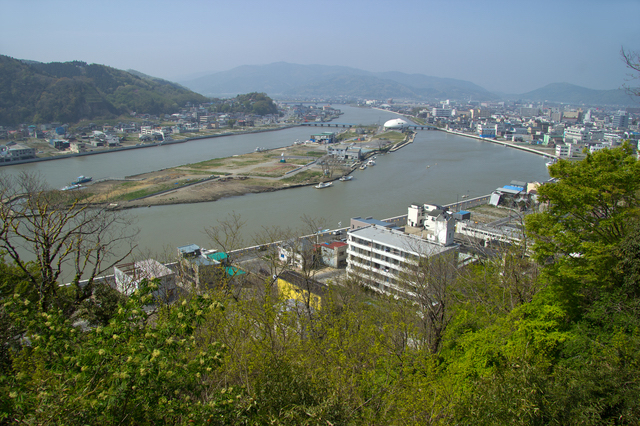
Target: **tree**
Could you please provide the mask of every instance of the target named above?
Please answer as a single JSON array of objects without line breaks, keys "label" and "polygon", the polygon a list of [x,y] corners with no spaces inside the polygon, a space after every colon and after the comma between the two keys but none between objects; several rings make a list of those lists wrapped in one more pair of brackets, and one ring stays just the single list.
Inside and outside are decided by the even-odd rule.
[{"label": "tree", "polygon": [[640,387],[635,377],[640,361],[640,339],[638,335],[640,305],[639,301],[638,262],[640,167],[629,145],[602,151],[577,162],[561,161],[550,169],[551,176],[557,180],[539,187],[540,200],[547,203],[547,210],[527,217],[527,229],[534,242],[532,250],[542,269],[541,278],[546,286],[526,303],[487,324],[469,324],[449,346],[454,350],[448,354],[450,375],[469,381],[460,390],[461,398],[455,411],[460,423],[495,424],[635,424],[640,413]]},{"label": "tree", "polygon": [[[205,233],[218,249],[225,253],[227,256],[225,264],[229,265],[235,261],[232,252],[245,247],[244,240],[242,234],[245,223],[240,214],[232,212],[224,219],[219,219],[217,225],[205,228]],[[224,268],[217,268],[217,271],[209,278],[210,283],[217,286],[227,292],[237,295],[237,288],[233,289],[232,277],[226,274]]]},{"label": "tree", "polygon": [[[631,74],[629,76],[629,81],[637,80],[640,79],[640,53],[636,51],[625,50],[623,47],[620,52],[623,61],[627,67],[631,70]],[[625,85],[624,87],[629,94],[636,97],[640,96],[640,87],[635,86],[631,86]]]},{"label": "tree", "polygon": [[417,312],[421,343],[426,346],[431,353],[435,353],[439,351],[446,328],[453,317],[452,305],[458,273],[457,266],[457,252],[438,255],[431,255],[420,253],[406,269],[401,278],[402,284],[408,296],[408,303],[415,306]]},{"label": "tree", "polygon": [[204,329],[205,315],[222,308],[221,304],[206,297],[196,297],[161,309],[151,318],[144,308],[151,300],[151,293],[158,285],[154,282],[145,282],[119,309],[108,325],[82,330],[57,309],[47,313],[17,294],[2,301],[13,321],[26,330],[22,344],[13,359],[13,374],[0,377],[0,422],[12,421],[30,424],[188,424],[228,424],[233,422],[229,414],[238,404],[237,394],[213,386],[208,379],[222,363],[224,348],[218,342],[204,342],[200,337]]},{"label": "tree", "polygon": [[[92,295],[95,279],[131,253],[135,246],[134,238],[137,233],[130,218],[120,212],[109,209],[105,206],[91,206],[81,203],[84,191],[59,191],[49,189],[38,175],[23,173],[16,177],[0,175],[0,248],[26,276],[33,292],[37,295],[37,302],[42,310],[46,311],[53,306],[73,311],[84,300]],[[66,276],[70,276],[70,299],[67,306],[60,296],[62,281]],[[36,268],[30,267],[32,259]]]},{"label": "tree", "polygon": [[600,289],[613,288],[619,284],[621,277],[613,274],[616,261],[614,249],[629,231],[633,219],[638,217],[640,202],[640,165],[628,143],[619,148],[603,150],[587,156],[584,160],[577,162],[562,160],[549,168],[550,174],[557,181],[540,186],[539,192],[540,201],[548,204],[546,211],[527,216],[527,230],[534,241],[533,250],[534,258],[545,267],[543,272],[549,284],[554,287],[554,294],[561,299],[567,308],[575,311],[594,298]]}]

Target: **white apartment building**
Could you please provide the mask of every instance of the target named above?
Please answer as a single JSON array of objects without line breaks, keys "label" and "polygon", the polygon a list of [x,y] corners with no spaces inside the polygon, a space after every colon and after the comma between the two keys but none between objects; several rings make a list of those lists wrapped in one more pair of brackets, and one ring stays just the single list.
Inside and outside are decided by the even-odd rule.
[{"label": "white apartment building", "polygon": [[570,127],[565,129],[564,134],[564,142],[566,143],[579,144],[583,145],[587,143],[591,140],[591,136],[589,130],[584,127]]},{"label": "white apartment building", "polygon": [[598,151],[602,150],[606,148],[609,148],[609,145],[606,145],[602,143],[598,143],[600,144],[593,144],[589,146],[589,152],[592,154]]},{"label": "white apartment building", "polygon": [[478,123],[477,126],[477,132],[480,137],[489,138],[494,138],[496,135],[496,123]]},{"label": "white apartment building", "polygon": [[484,225],[480,225],[470,221],[461,221],[456,224],[456,232],[464,236],[470,237],[482,241],[486,244],[493,242],[497,242],[515,244],[519,242],[522,238],[522,233],[514,230],[502,229],[495,228]]},{"label": "white apartment building", "polygon": [[164,141],[165,137],[165,132],[161,130],[156,129],[151,126],[142,126],[140,132],[139,137],[145,136],[155,137],[156,135],[161,136]]},{"label": "white apartment building", "polygon": [[568,143],[564,143],[566,144],[562,144],[556,145],[556,149],[555,154],[558,157],[564,157],[569,158],[573,156],[576,151],[576,147],[574,144]]},{"label": "white apartment building", "polygon": [[412,295],[410,280],[406,273],[422,259],[448,255],[457,256],[457,245],[446,246],[434,243],[413,235],[409,235],[399,230],[373,225],[349,231],[348,235],[347,270],[347,275],[360,277],[365,285],[376,291],[386,294],[397,296],[403,295],[408,296]]},{"label": "white apartment building", "polygon": [[20,144],[14,144],[12,145],[4,146],[0,146],[0,162],[7,162],[35,158],[35,148],[30,148]]},{"label": "white apartment building", "polygon": [[452,109],[448,108],[440,107],[434,107],[431,112],[433,117],[438,118],[448,118],[452,117]]},{"label": "white apartment building", "polygon": [[618,133],[613,133],[607,132],[609,133],[603,133],[603,139],[605,142],[609,142],[612,146],[616,146],[621,144],[624,139],[624,136]]},{"label": "white apartment building", "polygon": [[437,205],[429,204],[413,204],[408,207],[407,225],[416,228],[422,228],[426,231],[426,239],[431,242],[442,245],[447,246],[454,244],[455,221],[447,209]]}]

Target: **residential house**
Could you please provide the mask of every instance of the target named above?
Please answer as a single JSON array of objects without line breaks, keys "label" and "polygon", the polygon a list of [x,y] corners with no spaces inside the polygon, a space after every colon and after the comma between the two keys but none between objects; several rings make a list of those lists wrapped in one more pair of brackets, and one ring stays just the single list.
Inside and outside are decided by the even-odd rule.
[{"label": "residential house", "polygon": [[346,266],[347,255],[346,251],[348,246],[346,243],[339,241],[335,241],[330,243],[323,243],[318,245],[317,247],[320,253],[323,263],[334,268],[340,268]]},{"label": "residential house", "polygon": [[126,295],[130,295],[135,291],[140,288],[141,283],[145,280],[157,280],[158,288],[151,293],[155,298],[167,301],[172,299],[177,296],[176,276],[172,270],[154,259],[148,259],[146,260],[129,263],[125,263],[114,266],[114,274],[116,289],[120,292]]},{"label": "residential house", "polygon": [[305,238],[297,238],[282,242],[278,246],[278,253],[280,261],[299,269],[307,270],[315,266],[316,256],[314,245]]},{"label": "residential house", "polygon": [[198,288],[206,287],[214,284],[216,280],[219,270],[220,262],[206,256],[198,245],[194,244],[178,247],[178,256],[181,275],[181,279],[192,284]]},{"label": "residential house", "polygon": [[277,276],[277,286],[280,296],[284,299],[292,302],[300,306],[310,308],[318,312],[322,307],[323,299],[327,291],[327,286],[311,278],[303,275],[294,271],[284,271]]}]

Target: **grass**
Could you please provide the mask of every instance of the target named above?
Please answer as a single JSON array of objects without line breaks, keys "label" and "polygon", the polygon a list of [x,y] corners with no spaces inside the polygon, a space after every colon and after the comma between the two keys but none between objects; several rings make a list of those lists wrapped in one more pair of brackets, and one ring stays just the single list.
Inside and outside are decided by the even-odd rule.
[{"label": "grass", "polygon": [[404,140],[406,136],[405,134],[395,131],[389,131],[375,136],[373,139],[387,139],[393,142],[400,142]]},{"label": "grass", "polygon": [[193,169],[205,169],[210,168],[221,167],[225,164],[224,159],[211,159],[213,160],[209,160],[197,163],[189,164],[183,167],[187,167]]},{"label": "grass", "polygon": [[117,188],[128,188],[139,185],[139,183],[134,181],[126,181],[128,182],[124,182],[118,185],[117,184]]},{"label": "grass", "polygon": [[[248,159],[244,160],[234,161],[230,164],[226,164],[227,167],[239,167],[258,164],[262,163],[265,160],[261,159]],[[236,157],[239,158],[241,157]]]},{"label": "grass", "polygon": [[305,183],[317,181],[323,176],[322,172],[316,171],[305,170],[296,174],[293,176],[281,179],[280,182],[285,183],[292,184]]},{"label": "grass", "polygon": [[266,166],[262,167],[258,167],[246,173],[242,173],[239,175],[246,176],[269,177],[280,177],[285,175],[285,173],[296,168],[298,166],[286,164],[277,164],[275,165]]},{"label": "grass", "polygon": [[184,180],[173,184],[165,184],[155,185],[137,190],[125,193],[114,197],[111,201],[130,201],[139,198],[159,193],[167,190],[180,188],[187,184],[193,182],[190,180]]}]

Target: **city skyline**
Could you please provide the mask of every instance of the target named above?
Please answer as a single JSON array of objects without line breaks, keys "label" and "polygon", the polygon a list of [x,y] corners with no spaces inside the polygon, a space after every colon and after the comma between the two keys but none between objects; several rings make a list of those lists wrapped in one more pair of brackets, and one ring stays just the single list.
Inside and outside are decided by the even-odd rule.
[{"label": "city skyline", "polygon": [[640,28],[624,21],[625,17],[639,15],[640,2],[620,0],[605,3],[596,1],[540,1],[535,4],[495,0],[479,2],[463,0],[444,2],[404,0],[395,3],[358,1],[313,3],[284,1],[269,3],[247,0],[223,4],[194,0],[179,3],[140,1],[85,2],[66,0],[56,2],[0,0],[6,19],[0,31],[0,53],[16,58],[47,62],[83,61],[139,71],[149,75],[175,81],[232,69],[244,65],[262,65],[280,61],[298,64],[340,65],[371,71],[395,71],[471,81],[492,92],[523,93],[554,83],[564,82],[593,89],[617,89],[628,83],[629,72],[620,56],[620,49],[640,51]]}]

